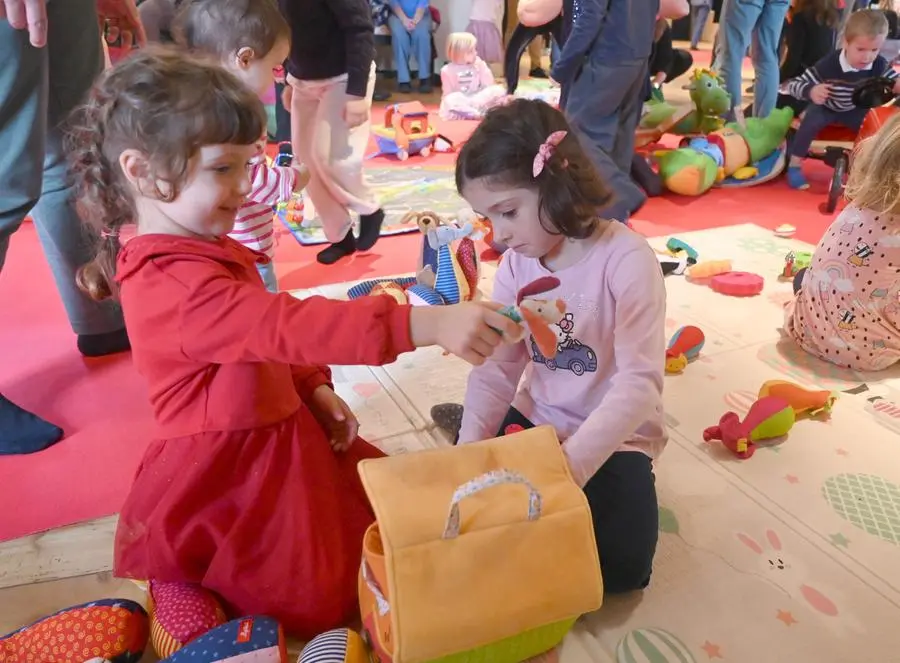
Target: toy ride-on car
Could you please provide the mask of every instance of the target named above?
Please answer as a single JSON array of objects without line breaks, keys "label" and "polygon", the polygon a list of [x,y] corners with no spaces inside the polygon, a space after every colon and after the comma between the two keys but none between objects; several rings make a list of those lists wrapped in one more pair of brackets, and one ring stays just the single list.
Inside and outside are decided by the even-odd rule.
[{"label": "toy ride-on car", "polygon": [[885,121],[899,109],[893,105],[886,105],[894,99],[893,86],[895,81],[885,78],[877,78],[867,80],[858,85],[853,93],[853,102],[857,107],[870,108],[858,133],[846,127],[838,125],[829,126],[819,133],[813,143],[808,156],[822,161],[833,169],[827,200],[823,207],[825,213],[833,213],[842,197],[849,167],[850,156],[854,148],[861,141],[875,134]]}]

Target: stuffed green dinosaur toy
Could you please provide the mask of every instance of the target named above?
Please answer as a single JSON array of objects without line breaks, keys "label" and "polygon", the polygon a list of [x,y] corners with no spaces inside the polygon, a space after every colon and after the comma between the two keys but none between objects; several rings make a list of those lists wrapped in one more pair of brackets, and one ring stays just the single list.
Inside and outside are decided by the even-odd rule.
[{"label": "stuffed green dinosaur toy", "polygon": [[[711,71],[697,69],[691,76],[689,88],[693,108],[675,121],[673,125],[666,129],[667,133],[678,135],[694,135],[710,133],[721,128],[725,123],[723,117],[730,109],[730,96],[723,88],[723,81]],[[660,128],[674,117],[678,109],[667,102],[658,95],[654,95],[649,101],[645,102],[639,126],[642,130]]]},{"label": "stuffed green dinosaur toy", "polygon": [[748,186],[766,181],[779,174],[784,166],[784,153],[783,144],[794,114],[790,108],[775,109],[767,118],[747,118],[745,123],[730,122],[722,128],[707,135],[686,138],[678,149],[659,152],[654,155],[662,182],[668,190],[682,195],[693,196],[701,195],[717,184],[724,186]]}]

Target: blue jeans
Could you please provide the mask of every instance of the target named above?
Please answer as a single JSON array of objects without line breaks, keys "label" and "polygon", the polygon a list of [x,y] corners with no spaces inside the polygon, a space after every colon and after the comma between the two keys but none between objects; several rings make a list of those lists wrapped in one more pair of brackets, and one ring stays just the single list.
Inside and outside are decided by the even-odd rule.
[{"label": "blue jeans", "polygon": [[278,286],[274,263],[271,261],[265,264],[261,263],[257,263],[256,266],[259,274],[268,291],[274,293],[278,293]]},{"label": "blue jeans", "polygon": [[[95,0],[51,0],[47,4],[49,33],[46,48],[31,47],[26,30],[13,30],[5,20],[0,20],[0,146],[0,265],[2,270],[11,237],[28,213],[32,215],[38,236],[75,334],[91,335],[113,332],[125,328],[121,310],[113,302],[95,303],[76,287],[75,272],[94,257],[95,247],[92,234],[85,231],[76,212],[74,192],[68,176],[66,156],[63,149],[64,119],[82,101],[104,64]],[[17,324],[4,318],[2,324]]]},{"label": "blue jeans", "polygon": [[431,18],[427,12],[412,31],[408,31],[397,16],[392,13],[388,22],[391,31],[393,51],[398,83],[410,83],[409,58],[414,55],[418,66],[419,80],[430,80],[432,73]]},{"label": "blue jeans", "polygon": [[742,101],[742,80],[741,65],[751,40],[753,44],[752,57],[755,74],[753,116],[765,117],[775,108],[779,83],[779,55],[778,48],[785,17],[789,6],[789,0],[726,0],[720,24],[721,53],[719,58],[720,72],[725,81],[727,90],[731,96],[732,108],[740,106]]},{"label": "blue jeans", "polygon": [[710,5],[691,6],[691,48],[696,49],[702,37],[703,30],[707,22],[711,7]]},{"label": "blue jeans", "polygon": [[835,111],[816,104],[810,103],[805,112],[790,145],[790,153],[792,157],[804,158],[808,156],[812,142],[827,126],[843,126],[854,132],[858,132],[869,109],[857,108],[842,112]]}]

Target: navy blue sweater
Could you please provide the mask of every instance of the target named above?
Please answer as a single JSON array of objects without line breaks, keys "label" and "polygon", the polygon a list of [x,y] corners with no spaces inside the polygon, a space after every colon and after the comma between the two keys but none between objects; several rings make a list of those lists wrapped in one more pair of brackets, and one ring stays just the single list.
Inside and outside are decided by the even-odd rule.
[{"label": "navy blue sweater", "polygon": [[353,96],[365,97],[375,52],[372,12],[368,0],[279,0],[279,7],[290,24],[291,32],[291,51],[287,66],[287,72],[299,80],[322,80],[348,74],[346,93]]},{"label": "navy blue sweater", "polygon": [[884,57],[878,56],[870,69],[845,71],[841,63],[841,49],[826,56],[799,76],[786,83],[786,93],[799,99],[809,100],[810,92],[814,86],[823,83],[828,83],[831,87],[830,95],[824,106],[829,109],[838,112],[844,112],[852,110],[856,107],[851,97],[856,86],[861,82],[872,78],[881,77],[896,79],[897,74]]},{"label": "navy blue sweater", "polygon": [[561,84],[570,83],[575,77],[586,59],[594,56],[600,61],[613,66],[617,64],[649,59],[654,40],[655,20],[659,12],[660,0],[564,0],[563,7],[564,31],[566,40],[559,59],[553,66],[553,78]]}]

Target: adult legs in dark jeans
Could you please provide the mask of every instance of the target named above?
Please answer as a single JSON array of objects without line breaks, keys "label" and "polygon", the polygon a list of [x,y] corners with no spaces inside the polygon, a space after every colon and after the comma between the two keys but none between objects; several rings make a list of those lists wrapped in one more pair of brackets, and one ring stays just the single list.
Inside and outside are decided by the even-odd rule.
[{"label": "adult legs in dark jeans", "polygon": [[601,62],[598,58],[590,58],[576,78],[564,88],[566,98],[564,110],[585,149],[607,184],[616,193],[616,202],[602,213],[607,217],[624,222],[645,203],[646,195],[629,176],[634,152],[635,132],[639,121],[648,71],[645,59],[614,64]]},{"label": "adult legs in dark jeans", "polygon": [[[605,592],[611,594],[643,589],[649,584],[658,537],[658,504],[655,489],[655,479],[650,458],[639,452],[615,452],[583,488],[591,510]],[[533,424],[514,408],[510,408],[497,436],[513,432],[518,428],[525,429],[534,428]]]},{"label": "adult legs in dark jeans", "polygon": [[816,138],[826,127],[836,125],[845,127],[858,133],[868,109],[858,108],[844,112],[837,112],[816,104],[810,104],[806,110],[790,145],[790,160],[787,171],[788,184],[793,189],[805,189],[809,186],[801,169],[802,162],[807,158],[812,143]]},{"label": "adult legs in dark jeans", "polygon": [[[46,48],[38,49],[30,46],[26,30],[15,30],[5,21],[0,21],[0,143],[4,148],[0,155],[0,270],[2,270],[11,237],[30,212],[33,217],[39,238],[82,353],[97,356],[129,348],[120,309],[112,303],[96,304],[76,288],[75,271],[93,258],[93,246],[76,213],[73,192],[68,179],[61,122],[83,98],[103,64],[95,0],[53,0],[47,4],[49,33]],[[0,396],[0,453],[25,453],[43,448],[59,439],[61,431],[23,411]],[[2,324],[16,324],[4,316]]]}]

